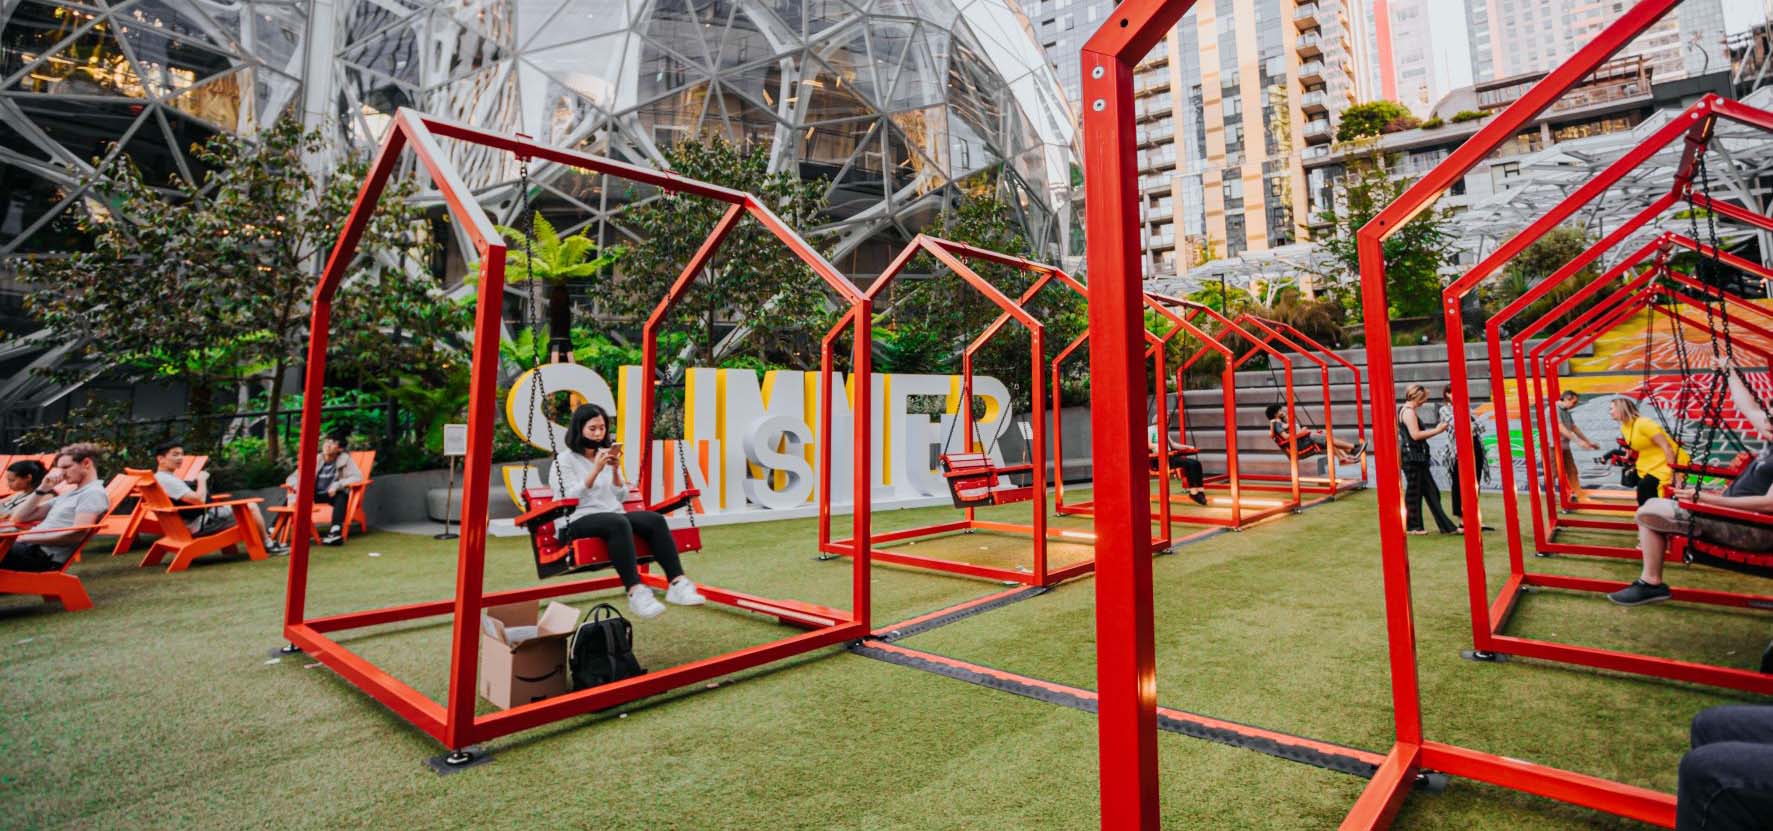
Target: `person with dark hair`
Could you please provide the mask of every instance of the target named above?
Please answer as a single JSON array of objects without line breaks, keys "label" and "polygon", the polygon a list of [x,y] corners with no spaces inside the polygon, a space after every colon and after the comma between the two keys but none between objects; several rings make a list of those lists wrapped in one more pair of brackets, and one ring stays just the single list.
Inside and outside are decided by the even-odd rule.
[{"label": "person with dark hair", "polygon": [[[160,442],[153,450],[156,464],[155,480],[174,503],[193,505],[200,505],[210,500],[209,470],[198,471],[194,482],[187,483],[177,477],[176,472],[186,459],[181,441],[175,439]],[[203,536],[223,531],[237,523],[232,507],[219,506],[210,508],[187,508],[179,512],[193,536]],[[266,530],[266,551],[274,555],[287,553],[288,548],[271,538],[259,505],[253,502],[247,506],[257,517],[259,527]]]},{"label": "person with dark hair", "polygon": [[1284,448],[1290,447],[1293,453],[1303,456],[1324,451],[1326,447],[1334,447],[1339,463],[1350,464],[1358,462],[1360,455],[1366,451],[1368,445],[1364,442],[1357,443],[1338,439],[1322,430],[1308,430],[1295,433],[1284,417],[1285,406],[1279,402],[1268,405],[1265,409],[1271,435],[1275,442]]},{"label": "person with dark hair", "polygon": [[[331,508],[328,530],[322,535],[321,544],[335,546],[343,544],[343,525],[350,520],[349,513],[350,486],[363,481],[365,477],[345,450],[343,443],[335,437],[322,437],[314,489],[315,504],[328,503]],[[285,480],[291,488],[298,487],[299,468]]]},{"label": "person with dark hair", "polygon": [[1690,751],[1681,759],[1677,780],[1676,831],[1763,831],[1773,827],[1773,705],[1727,705],[1708,708],[1694,717],[1690,729]]},{"label": "person with dark hair", "polygon": [[623,505],[628,489],[622,473],[622,444],[613,440],[611,420],[605,409],[589,402],[574,410],[566,437],[567,448],[554,461],[548,480],[557,498],[578,500],[558,535],[562,543],[594,537],[605,541],[611,562],[627,591],[629,610],[639,618],[655,618],[666,610],[649,587],[641,583],[635,539],[644,539],[669,581],[665,600],[676,605],[702,605],[705,599],[685,574],[665,516],[653,511],[625,511]]},{"label": "person with dark hair", "polygon": [[[1208,500],[1203,487],[1204,473],[1202,466],[1195,454],[1186,450],[1172,439],[1161,443],[1168,452],[1168,465],[1171,470],[1180,473],[1186,486],[1189,499],[1199,505],[1206,505]],[[1161,452],[1157,425],[1148,426],[1148,447],[1154,458],[1157,453]]]},{"label": "person with dark hair", "polygon": [[1405,487],[1407,533],[1414,535],[1427,534],[1422,511],[1425,500],[1438,528],[1442,534],[1457,533],[1461,528],[1446,516],[1440,502],[1440,495],[1431,470],[1432,457],[1428,444],[1429,439],[1450,429],[1450,425],[1442,423],[1424,429],[1419,418],[1418,409],[1429,400],[1429,394],[1419,383],[1407,386],[1398,415],[1400,458]]},{"label": "person with dark hair", "polygon": [[[63,448],[58,454],[55,468],[47,472],[38,486],[14,514],[18,521],[38,523],[30,531],[19,536],[0,564],[0,568],[18,571],[44,572],[59,570],[74,553],[75,546],[88,536],[81,528],[97,524],[110,510],[110,503],[97,471],[97,460],[101,454],[100,447],[90,443],[76,443]],[[68,490],[57,496],[56,487],[67,485]]]},{"label": "person with dark hair", "polygon": [[[1760,552],[1773,551],[1773,526],[1731,521],[1692,512],[1680,505],[1680,501],[1698,498],[1704,503],[1748,511],[1773,512],[1773,420],[1759,405],[1738,370],[1725,365],[1729,392],[1737,409],[1766,443],[1762,450],[1721,494],[1705,494],[1701,498],[1695,488],[1674,494],[1677,498],[1652,497],[1642,501],[1634,517],[1638,528],[1641,568],[1640,576],[1628,586],[1607,596],[1617,605],[1634,606],[1670,600],[1671,591],[1662,578],[1669,540],[1689,533],[1698,539],[1740,550]],[[1666,436],[1656,429],[1655,435],[1666,442]]]},{"label": "person with dark hair", "polygon": [[1571,390],[1565,390],[1560,395],[1554,406],[1558,417],[1561,470],[1560,475],[1565,489],[1575,501],[1584,501],[1588,497],[1581,485],[1572,448],[1572,440],[1587,450],[1599,450],[1599,445],[1587,436],[1577,425],[1572,413],[1581,401],[1578,394]]},{"label": "person with dark hair", "polygon": [[14,515],[43,480],[48,470],[43,464],[35,459],[25,459],[14,462],[7,466],[4,472],[4,481],[11,495],[0,501],[0,523],[15,522]]}]

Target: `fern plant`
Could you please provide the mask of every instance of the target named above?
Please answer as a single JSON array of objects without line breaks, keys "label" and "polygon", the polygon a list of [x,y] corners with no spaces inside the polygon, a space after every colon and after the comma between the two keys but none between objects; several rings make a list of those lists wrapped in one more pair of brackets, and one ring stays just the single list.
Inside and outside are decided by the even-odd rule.
[{"label": "fern plant", "polygon": [[[618,246],[600,250],[594,241],[582,232],[562,238],[539,211],[532,216],[532,235],[511,226],[496,226],[508,244],[504,279],[513,284],[535,280],[547,286],[547,312],[549,324],[549,356],[551,361],[571,361],[573,354],[570,286],[575,282],[594,277],[608,270],[624,256],[625,250]],[[480,263],[473,265],[471,280],[479,277]]]}]

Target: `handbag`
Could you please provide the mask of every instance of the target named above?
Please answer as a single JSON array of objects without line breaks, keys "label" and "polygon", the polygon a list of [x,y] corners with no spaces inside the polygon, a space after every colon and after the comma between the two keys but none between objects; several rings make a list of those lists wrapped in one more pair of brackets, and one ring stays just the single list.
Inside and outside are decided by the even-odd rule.
[{"label": "handbag", "polygon": [[569,654],[569,665],[573,688],[581,690],[644,674],[645,670],[639,664],[632,651],[632,626],[612,605],[604,603],[593,608],[588,619],[575,630]]}]

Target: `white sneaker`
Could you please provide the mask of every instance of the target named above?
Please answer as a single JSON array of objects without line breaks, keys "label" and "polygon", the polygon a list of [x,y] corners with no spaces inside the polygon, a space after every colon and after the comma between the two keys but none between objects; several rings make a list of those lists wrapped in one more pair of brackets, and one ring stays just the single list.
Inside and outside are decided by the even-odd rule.
[{"label": "white sneaker", "polygon": [[681,575],[669,582],[665,600],[673,605],[688,606],[703,605],[706,601],[705,597],[699,593],[694,583],[685,576]]},{"label": "white sneaker", "polygon": [[642,584],[635,586],[628,591],[628,603],[631,613],[642,619],[650,619],[658,617],[666,611],[666,607],[658,601],[650,588]]}]

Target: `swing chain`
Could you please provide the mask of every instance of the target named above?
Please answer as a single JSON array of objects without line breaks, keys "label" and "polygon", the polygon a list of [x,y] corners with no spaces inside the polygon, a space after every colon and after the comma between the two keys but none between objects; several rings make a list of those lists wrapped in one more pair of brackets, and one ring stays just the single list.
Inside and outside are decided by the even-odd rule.
[{"label": "swing chain", "polygon": [[[532,376],[527,414],[526,433],[533,437],[535,416],[538,411],[538,401],[549,401],[541,371],[545,355],[545,340],[540,311],[542,300],[535,280],[531,242],[534,232],[534,213],[532,207],[529,156],[519,155],[520,201],[519,229],[523,238],[526,275],[527,324],[532,338],[531,372]],[[544,413],[543,426],[548,438],[551,465],[557,464],[559,452],[552,424]],[[526,464],[522,467],[519,494],[527,492],[530,466]],[[550,478],[558,477],[562,471],[556,470]],[[550,485],[558,487],[558,482],[550,481]]]}]

